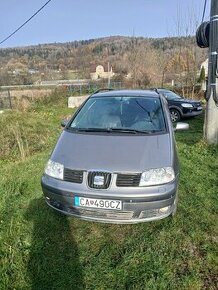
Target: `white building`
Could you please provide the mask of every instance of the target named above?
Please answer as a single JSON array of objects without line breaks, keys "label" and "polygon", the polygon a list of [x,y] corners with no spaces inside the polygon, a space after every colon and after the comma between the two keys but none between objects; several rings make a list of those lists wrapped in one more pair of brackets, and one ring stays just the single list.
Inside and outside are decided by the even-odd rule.
[{"label": "white building", "polygon": [[205,70],[205,77],[209,76],[208,75],[208,57],[201,65],[200,72],[203,66]]},{"label": "white building", "polygon": [[112,69],[112,67],[111,67],[109,72],[104,70],[104,67],[102,65],[98,65],[96,68],[96,71],[94,73],[90,73],[90,76],[92,80],[105,79],[112,78],[115,74]]},{"label": "white building", "polygon": [[[205,71],[205,79],[207,79],[208,75],[208,57],[201,65],[200,69],[200,73],[203,67]],[[204,91],[206,91],[207,87],[206,80],[202,82],[201,89]]]}]

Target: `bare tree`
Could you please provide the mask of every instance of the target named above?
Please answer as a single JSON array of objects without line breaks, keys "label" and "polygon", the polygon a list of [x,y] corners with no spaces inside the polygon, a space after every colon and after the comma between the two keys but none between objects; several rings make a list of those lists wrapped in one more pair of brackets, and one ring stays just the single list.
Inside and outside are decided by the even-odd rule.
[{"label": "bare tree", "polygon": [[191,36],[195,34],[196,29],[198,25],[197,17],[195,13],[196,10],[192,2],[184,12],[181,8],[178,3],[177,10],[177,16],[175,21],[176,33],[177,37],[179,37],[179,46],[177,50],[173,59],[172,67],[175,71],[176,75],[176,80],[180,83],[183,95],[187,94],[194,98],[194,93],[198,78],[198,72],[200,68],[200,63],[203,59],[202,54],[195,44],[195,39]]}]

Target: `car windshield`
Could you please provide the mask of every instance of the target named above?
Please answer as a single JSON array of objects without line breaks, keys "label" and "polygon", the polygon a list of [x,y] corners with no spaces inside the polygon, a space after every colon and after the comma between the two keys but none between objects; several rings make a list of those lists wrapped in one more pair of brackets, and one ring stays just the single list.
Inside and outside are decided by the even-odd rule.
[{"label": "car windshield", "polygon": [[181,97],[175,93],[170,91],[159,91],[169,100],[176,99],[180,99]]},{"label": "car windshield", "polygon": [[69,128],[76,131],[120,132],[125,133],[153,133],[163,131],[165,131],[165,125],[162,107],[159,98],[145,97],[138,97],[121,96],[117,97],[93,97],[88,100],[70,124]]}]

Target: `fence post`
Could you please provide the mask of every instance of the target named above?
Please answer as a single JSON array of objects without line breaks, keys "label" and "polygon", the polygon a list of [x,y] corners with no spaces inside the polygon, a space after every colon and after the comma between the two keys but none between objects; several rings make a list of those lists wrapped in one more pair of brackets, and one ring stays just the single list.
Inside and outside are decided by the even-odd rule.
[{"label": "fence post", "polygon": [[8,97],[10,109],[12,109],[12,104],[10,91],[8,88]]}]

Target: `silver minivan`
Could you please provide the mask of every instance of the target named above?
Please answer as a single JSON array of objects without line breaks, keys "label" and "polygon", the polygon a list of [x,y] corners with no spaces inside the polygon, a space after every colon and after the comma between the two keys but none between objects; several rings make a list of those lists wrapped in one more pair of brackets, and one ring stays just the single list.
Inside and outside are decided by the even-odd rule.
[{"label": "silver minivan", "polygon": [[[135,223],[161,219],[175,214],[177,205],[177,190],[179,175],[179,166],[174,137],[174,130],[172,125],[167,103],[164,97],[152,90],[123,90],[115,91],[109,90],[95,93],[88,98],[67,123],[64,128],[46,166],[41,182],[47,204],[54,209],[65,214],[92,221],[115,223]],[[188,125],[177,123],[177,129],[186,129]]]}]

